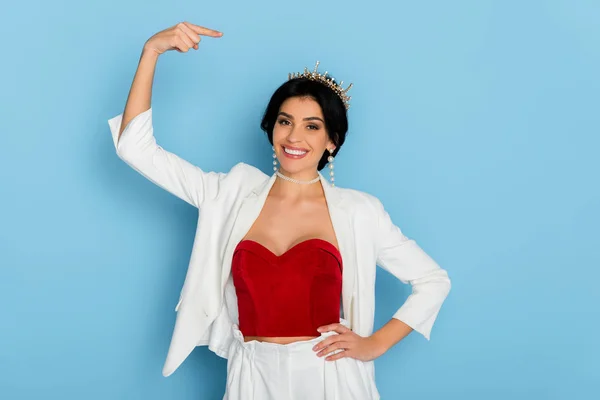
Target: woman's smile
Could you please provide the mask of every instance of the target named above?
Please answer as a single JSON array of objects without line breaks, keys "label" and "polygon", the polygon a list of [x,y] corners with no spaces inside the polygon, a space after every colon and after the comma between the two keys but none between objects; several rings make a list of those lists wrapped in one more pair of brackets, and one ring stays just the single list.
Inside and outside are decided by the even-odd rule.
[{"label": "woman's smile", "polygon": [[285,146],[281,146],[283,150],[283,154],[288,158],[295,159],[299,159],[303,158],[308,154],[308,150],[299,150],[291,148],[289,148]]}]

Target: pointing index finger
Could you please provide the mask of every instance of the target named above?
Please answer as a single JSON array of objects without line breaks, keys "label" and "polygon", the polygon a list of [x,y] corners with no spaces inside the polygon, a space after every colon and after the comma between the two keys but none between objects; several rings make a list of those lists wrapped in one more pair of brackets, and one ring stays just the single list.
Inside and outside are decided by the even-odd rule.
[{"label": "pointing index finger", "polygon": [[222,32],[200,26],[187,22],[185,22],[185,25],[189,27],[191,29],[196,33],[200,35],[215,37],[219,37],[223,35]]}]

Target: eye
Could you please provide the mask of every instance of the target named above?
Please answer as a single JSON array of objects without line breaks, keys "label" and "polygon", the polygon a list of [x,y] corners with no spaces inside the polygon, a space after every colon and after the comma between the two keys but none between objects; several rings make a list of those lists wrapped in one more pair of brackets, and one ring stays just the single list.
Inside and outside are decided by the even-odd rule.
[{"label": "eye", "polygon": [[276,122],[278,122],[278,124],[282,125],[286,125],[290,122],[289,121],[284,119],[280,119]]},{"label": "eye", "polygon": [[317,125],[310,124],[312,125],[308,125],[308,128],[312,130],[317,130],[321,128]]}]

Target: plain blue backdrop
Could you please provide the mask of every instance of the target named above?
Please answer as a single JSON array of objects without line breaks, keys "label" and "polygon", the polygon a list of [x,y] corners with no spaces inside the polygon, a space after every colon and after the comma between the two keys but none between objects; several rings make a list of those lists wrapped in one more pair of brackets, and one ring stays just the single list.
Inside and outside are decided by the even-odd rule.
[{"label": "plain blue backdrop", "polygon": [[[292,73],[321,61],[321,70],[354,85],[348,139],[336,159],[336,184],[365,191],[380,198],[404,233],[416,240],[451,275],[453,287],[434,327],[431,342],[413,333],[376,361],[377,383],[383,399],[597,399],[600,379],[600,290],[600,195],[599,174],[600,4],[596,1],[301,1],[210,2],[137,0],[90,2],[36,2],[6,4],[0,16],[2,47],[0,99],[2,155],[0,159],[0,399],[220,399],[224,390],[226,362],[203,347],[197,348],[174,375],[165,379],[161,374],[175,318],[174,311],[192,247],[197,210],[144,179],[115,155],[107,120],[122,112],[143,44],[154,33],[184,20],[225,32],[221,39],[204,38],[199,51],[169,52],[159,59],[153,95],[155,131],[159,144],[207,170],[225,171],[241,160],[271,173],[271,148],[258,125],[269,95]],[[379,268],[377,286],[376,329],[385,323],[411,290]]]}]

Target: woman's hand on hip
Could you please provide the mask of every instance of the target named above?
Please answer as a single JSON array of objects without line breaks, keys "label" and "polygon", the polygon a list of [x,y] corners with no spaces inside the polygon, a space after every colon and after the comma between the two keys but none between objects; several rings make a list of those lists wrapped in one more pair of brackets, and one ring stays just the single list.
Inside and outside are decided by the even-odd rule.
[{"label": "woman's hand on hip", "polygon": [[[382,344],[372,337],[364,337],[357,334],[347,327],[339,323],[319,327],[318,331],[322,333],[330,331],[334,331],[339,334],[333,335],[327,337],[312,348],[320,358],[327,355],[325,361],[334,361],[344,357],[348,357],[363,361],[370,361],[382,355],[386,350]],[[336,354],[329,354],[339,349]]]},{"label": "woman's hand on hip", "polygon": [[201,36],[206,36],[218,38],[223,35],[221,32],[186,22],[181,22],[173,26],[157,33],[148,39],[144,46],[144,50],[150,50],[154,51],[159,55],[170,50],[176,50],[179,52],[186,52],[192,48],[198,50],[198,45],[201,40]]}]

